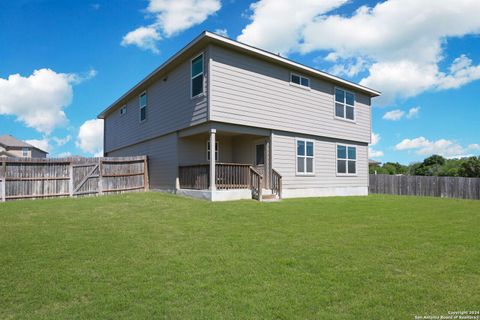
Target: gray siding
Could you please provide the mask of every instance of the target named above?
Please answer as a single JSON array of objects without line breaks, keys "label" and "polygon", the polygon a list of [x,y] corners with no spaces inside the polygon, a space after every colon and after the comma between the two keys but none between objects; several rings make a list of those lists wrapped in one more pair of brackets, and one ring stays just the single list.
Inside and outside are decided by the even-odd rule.
[{"label": "gray siding", "polygon": [[292,70],[220,47],[210,46],[211,63],[210,120],[309,134],[313,135],[365,142],[370,142],[370,97],[356,92],[356,123],[334,119],[334,84],[309,76],[311,84],[311,90],[305,89],[290,85],[290,74]]},{"label": "gray siding", "polygon": [[40,151],[36,149],[30,149],[31,151],[31,157],[34,158],[46,158],[46,155],[48,155],[44,152]]},{"label": "gray siding", "polygon": [[148,155],[148,164],[150,188],[154,189],[171,190],[171,191],[175,190],[178,166],[177,147],[177,133],[173,133],[168,135],[157,138],[140,143],[121,149],[112,152],[108,152],[105,156],[123,156]]},{"label": "gray siding", "polygon": [[103,149],[107,152],[142,141],[207,121],[208,64],[208,52],[205,50],[205,78],[204,76],[206,94],[202,97],[191,99],[190,76],[190,59],[186,61],[169,73],[166,77],[162,77],[147,88],[147,120],[141,123],[139,115],[139,95],[127,102],[127,113],[121,116],[118,108],[105,117],[105,145]]},{"label": "gray siding", "polygon": [[[47,153],[41,151],[31,147],[29,148],[28,149],[28,158],[46,158],[47,154]],[[12,148],[5,148],[6,151],[16,157],[23,158],[23,148],[18,147],[14,147]]]},{"label": "gray siding", "polygon": [[[219,162],[228,163],[232,163],[253,164],[255,157],[255,143],[269,139],[256,136],[246,135],[225,135],[217,132],[216,139],[219,144]],[[190,165],[207,163],[207,142],[210,136],[206,135],[198,135],[189,137],[180,138],[178,142],[179,161],[180,165]]]},{"label": "gray siding", "polygon": [[[367,155],[368,145],[360,143],[346,142],[341,140],[291,134],[290,133],[274,132],[272,135],[272,163],[273,169],[277,170],[283,177],[283,188],[288,189],[319,188],[328,187],[368,187],[368,162]],[[315,172],[314,176],[302,176],[296,174],[296,138],[303,138],[315,140],[314,155],[315,153]],[[337,176],[336,171],[336,143],[354,145],[357,147],[357,176]]]},{"label": "gray siding", "polygon": [[[180,165],[187,165],[204,164],[208,163],[207,158],[207,142],[210,136],[206,135],[199,135],[195,136],[189,137],[179,139],[179,161]],[[232,146],[232,137],[219,134],[215,135],[219,146],[219,158],[218,162],[229,163],[234,162],[232,152],[232,148],[236,148],[236,146]]]}]

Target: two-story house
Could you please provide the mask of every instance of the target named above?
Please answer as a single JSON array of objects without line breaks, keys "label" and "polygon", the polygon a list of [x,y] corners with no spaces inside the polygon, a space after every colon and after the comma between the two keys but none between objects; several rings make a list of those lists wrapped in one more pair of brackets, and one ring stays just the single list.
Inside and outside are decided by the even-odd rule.
[{"label": "two-story house", "polygon": [[42,150],[30,144],[23,141],[19,140],[14,137],[10,135],[4,135],[0,137],[0,157],[6,157],[29,158],[46,158],[48,152]]},{"label": "two-story house", "polygon": [[294,197],[348,195],[368,195],[368,146],[371,135],[371,99],[379,95],[378,91],[353,83],[260,49],[208,32],[204,32],[102,112],[98,117],[104,120],[104,148],[106,156],[148,155],[149,159],[149,179],[151,188],[214,200],[250,198],[275,197]]}]

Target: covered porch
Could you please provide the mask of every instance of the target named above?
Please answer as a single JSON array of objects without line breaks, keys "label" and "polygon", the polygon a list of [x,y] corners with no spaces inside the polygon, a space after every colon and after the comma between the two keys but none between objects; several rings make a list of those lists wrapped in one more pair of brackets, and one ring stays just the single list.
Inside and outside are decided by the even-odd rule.
[{"label": "covered porch", "polygon": [[214,200],[228,200],[250,198],[261,200],[267,198],[281,198],[281,176],[271,168],[271,135],[269,130],[232,125],[212,123],[208,125],[190,129],[184,132],[179,133],[178,148],[179,165],[178,172],[177,193]]}]

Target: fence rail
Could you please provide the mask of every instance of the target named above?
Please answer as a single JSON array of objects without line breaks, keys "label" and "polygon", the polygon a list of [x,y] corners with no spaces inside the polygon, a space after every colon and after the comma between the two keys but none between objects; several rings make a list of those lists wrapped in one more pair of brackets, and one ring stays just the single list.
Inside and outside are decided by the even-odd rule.
[{"label": "fence rail", "polygon": [[148,190],[148,168],[146,155],[137,157],[77,158],[45,159],[33,158],[29,159],[19,158],[0,158],[0,201],[19,199],[25,199],[57,197],[80,196],[131,191]]},{"label": "fence rail", "polygon": [[426,176],[399,176],[379,174],[377,175],[372,174],[370,177],[369,192],[379,194],[411,195],[420,196],[446,197],[451,198],[473,199],[480,200],[480,178],[448,177]]}]

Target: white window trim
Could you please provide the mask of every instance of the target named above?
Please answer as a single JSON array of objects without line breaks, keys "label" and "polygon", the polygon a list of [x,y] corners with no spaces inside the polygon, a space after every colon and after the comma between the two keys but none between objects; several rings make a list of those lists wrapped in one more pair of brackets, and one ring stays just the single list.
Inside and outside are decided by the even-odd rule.
[{"label": "white window trim", "polygon": [[[215,145],[216,149],[215,153],[217,154],[216,160],[214,161],[218,162],[220,158],[219,145],[219,141],[215,141]],[[206,158],[209,163],[210,160],[210,154],[209,145],[210,141],[208,139],[206,142],[206,150],[207,150],[206,154]]]},{"label": "white window trim", "polygon": [[[356,145],[340,143],[336,143],[335,146],[335,160],[336,176],[343,177],[341,176],[352,177],[358,176],[358,165],[357,167],[358,159],[358,146]],[[338,146],[344,146],[347,148],[346,153],[347,158],[345,159],[339,159],[338,156]],[[346,173],[339,173],[338,170],[338,160],[345,160],[346,162]],[[353,160],[348,159],[348,147],[354,147],[356,150],[356,158],[357,159]],[[356,173],[348,173],[348,161],[355,161],[355,169]]]},{"label": "white window trim", "polygon": [[26,147],[25,147],[23,148],[22,149],[22,157],[25,157],[23,158],[29,157],[29,153],[30,149]]},{"label": "white window trim", "polygon": [[[146,90],[144,90],[139,96],[139,120],[141,124],[147,120],[147,115],[145,112],[145,119],[142,120],[141,117],[141,111],[143,108],[147,108],[148,104],[148,95]],[[141,96],[144,95],[145,93],[145,104],[144,106],[140,105],[141,101]]]},{"label": "white window trim", "polygon": [[[315,176],[315,159],[316,149],[315,140],[302,138],[296,138],[295,141],[295,171],[297,176]],[[305,155],[300,157],[308,158],[312,158],[312,167],[313,171],[311,172],[299,172],[298,169],[298,156],[299,158],[298,151],[298,141],[304,141],[305,143]],[[308,142],[312,142],[313,144],[313,156],[307,156],[306,151],[306,143]],[[305,161],[304,165],[305,171],[306,169],[306,160],[303,161]]]},{"label": "white window trim", "polygon": [[[124,116],[127,112],[127,106],[126,104],[121,107],[119,113],[120,111],[120,116]],[[122,114],[122,110],[125,110],[124,114],[123,112]]]},{"label": "white window trim", "polygon": [[[290,85],[296,87],[306,90],[311,90],[311,79],[307,77],[301,75],[293,72],[291,72],[290,75],[289,81]],[[303,85],[292,82],[292,76],[294,75],[300,78],[300,82],[301,82],[301,78],[307,79],[308,81],[308,86],[303,86]]]},{"label": "white window trim", "polygon": [[[357,112],[356,101],[356,95],[354,92],[344,89],[340,87],[334,87],[333,96],[333,113],[334,119],[348,122],[352,123],[356,123],[357,115],[356,110]],[[345,99],[343,103],[342,103],[344,107],[344,113],[345,117],[338,117],[336,114],[336,103],[338,103],[336,100],[336,91],[337,89],[341,90],[345,92]],[[354,103],[353,107],[354,111],[354,115],[353,113],[354,118],[353,120],[346,118],[346,105],[347,107],[346,100],[346,94],[347,92],[353,94],[354,98]]]},{"label": "white window trim", "polygon": [[[205,57],[204,52],[202,52],[190,59],[190,95],[191,99],[194,99],[205,95],[205,83],[204,79],[205,67]],[[202,72],[194,77],[192,77],[192,64],[193,60],[194,60],[200,56],[202,56]],[[192,83],[194,78],[198,77],[201,76],[203,80],[202,83],[202,92],[194,96],[193,95],[193,88]]]}]

